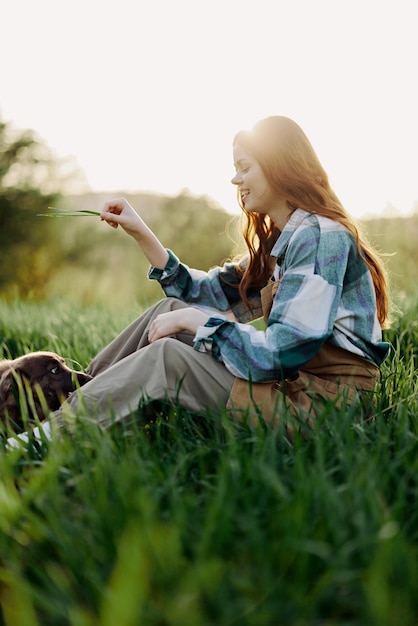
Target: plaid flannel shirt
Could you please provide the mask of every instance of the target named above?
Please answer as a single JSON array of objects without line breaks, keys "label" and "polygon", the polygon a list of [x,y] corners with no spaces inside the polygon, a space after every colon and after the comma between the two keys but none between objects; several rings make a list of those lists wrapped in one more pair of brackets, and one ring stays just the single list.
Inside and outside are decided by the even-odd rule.
[{"label": "plaid flannel shirt", "polygon": [[[379,366],[388,354],[390,344],[383,342],[380,325],[377,318],[375,293],[369,269],[359,254],[353,236],[340,223],[299,209],[292,214],[270,254],[277,259],[274,275],[280,283],[269,317],[266,330],[258,330],[250,324],[231,321],[221,314],[239,305],[238,290],[229,284],[240,282],[232,263],[203,272],[190,269],[169,250],[169,261],[164,270],[150,268],[149,278],[158,280],[167,296],[177,297],[193,306],[213,307],[219,311],[211,316],[205,326],[199,327],[195,337],[194,346],[197,350],[209,352],[235,376],[257,382],[276,380],[293,375],[315,356],[326,340]],[[251,293],[253,300],[259,300],[259,293]]]}]

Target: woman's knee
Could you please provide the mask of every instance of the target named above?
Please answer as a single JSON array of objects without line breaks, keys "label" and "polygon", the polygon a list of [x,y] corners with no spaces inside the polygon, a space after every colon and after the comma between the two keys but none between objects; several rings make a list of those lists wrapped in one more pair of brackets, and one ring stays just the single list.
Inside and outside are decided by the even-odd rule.
[{"label": "woman's knee", "polygon": [[179,384],[197,396],[198,401],[200,396],[207,394],[210,386],[209,395],[223,395],[225,391],[228,395],[234,379],[233,375],[228,372],[224,365],[214,360],[210,355],[198,352],[191,346],[183,343],[175,338],[166,337],[150,345],[157,347],[158,352],[156,368],[165,381],[168,387],[172,389],[177,388]]},{"label": "woman's knee", "polygon": [[148,352],[153,362],[158,362],[161,368],[168,372],[175,372],[182,362],[188,364],[188,360],[186,355],[192,348],[184,344],[173,337],[164,337],[153,343],[148,346]]}]

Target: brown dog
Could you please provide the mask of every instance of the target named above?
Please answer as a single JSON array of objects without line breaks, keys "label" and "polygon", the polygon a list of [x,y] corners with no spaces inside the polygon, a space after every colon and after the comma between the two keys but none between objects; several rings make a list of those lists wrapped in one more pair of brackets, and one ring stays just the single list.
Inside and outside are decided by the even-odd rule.
[{"label": "brown dog", "polygon": [[[6,423],[17,432],[22,431],[25,427],[21,412],[19,399],[22,389],[30,408],[31,396],[36,410],[36,416],[42,421],[45,417],[45,403],[50,411],[56,410],[73,390],[89,381],[92,377],[84,373],[69,368],[62,357],[52,352],[39,351],[31,353],[12,360],[0,360],[0,422]],[[28,415],[29,422],[35,423],[35,416]],[[26,413],[34,413],[29,409]]]}]

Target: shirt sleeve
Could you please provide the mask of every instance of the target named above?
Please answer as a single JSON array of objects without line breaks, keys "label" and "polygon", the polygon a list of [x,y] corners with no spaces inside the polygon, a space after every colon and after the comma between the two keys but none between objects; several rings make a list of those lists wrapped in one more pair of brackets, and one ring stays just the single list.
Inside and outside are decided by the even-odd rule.
[{"label": "shirt sleeve", "polygon": [[[198,305],[215,308],[220,311],[235,310],[241,303],[238,287],[241,279],[241,274],[236,264],[226,263],[221,267],[216,267],[206,272],[194,269],[181,262],[171,250],[167,250],[169,257],[167,264],[163,270],[151,267],[148,273],[148,278],[159,282],[165,294],[170,297],[174,297],[192,305]],[[259,291],[254,290],[249,294],[252,301],[258,302],[260,298]],[[240,314],[239,318],[244,317]]]}]

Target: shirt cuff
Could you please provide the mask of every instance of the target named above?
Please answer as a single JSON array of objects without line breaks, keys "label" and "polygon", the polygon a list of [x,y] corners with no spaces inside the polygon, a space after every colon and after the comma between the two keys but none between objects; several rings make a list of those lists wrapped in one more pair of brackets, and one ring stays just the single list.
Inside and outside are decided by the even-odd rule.
[{"label": "shirt cuff", "polygon": [[200,352],[208,352],[215,358],[218,360],[222,360],[220,355],[220,351],[215,338],[216,333],[221,326],[232,322],[226,318],[218,317],[211,317],[204,326],[198,326],[194,340],[194,349]]},{"label": "shirt cuff", "polygon": [[160,282],[168,278],[177,272],[180,262],[177,256],[169,249],[167,250],[169,257],[166,265],[164,269],[156,268],[152,266],[149,268],[148,275],[149,280],[156,280]]}]

